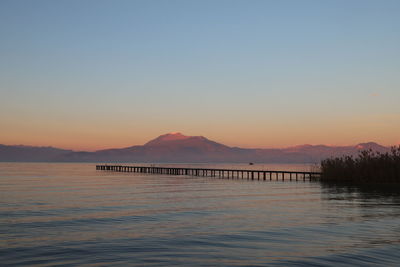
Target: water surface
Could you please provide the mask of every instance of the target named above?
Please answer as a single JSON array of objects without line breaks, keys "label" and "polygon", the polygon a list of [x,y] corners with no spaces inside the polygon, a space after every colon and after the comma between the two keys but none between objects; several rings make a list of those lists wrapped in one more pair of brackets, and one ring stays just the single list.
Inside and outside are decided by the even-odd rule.
[{"label": "water surface", "polygon": [[[142,265],[155,266],[211,266],[263,266],[267,265],[322,266],[352,266],[356,265],[395,266],[400,264],[400,194],[397,189],[365,188],[325,185],[314,182],[298,182],[231,180],[212,178],[95,171],[95,164],[0,163],[0,259],[4,265],[52,266],[57,265],[110,266]],[[309,170],[310,166],[298,165],[253,165],[253,169],[272,169]],[[250,168],[246,165],[202,165],[202,166],[226,168]]]}]

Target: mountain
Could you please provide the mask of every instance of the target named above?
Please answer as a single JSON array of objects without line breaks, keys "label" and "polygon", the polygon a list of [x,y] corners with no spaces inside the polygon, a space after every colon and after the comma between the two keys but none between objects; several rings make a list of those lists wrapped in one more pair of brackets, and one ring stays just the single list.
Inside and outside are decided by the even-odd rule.
[{"label": "mountain", "polygon": [[109,149],[92,152],[71,153],[63,155],[59,160],[66,161],[76,161],[80,159],[87,161],[111,161],[134,162],[214,162],[220,162],[229,157],[232,151],[230,147],[212,141],[202,136],[185,136],[180,133],[172,133],[168,134],[162,135],[142,146],[135,146],[119,149]]},{"label": "mountain", "polygon": [[323,159],[331,157],[334,157],[346,155],[351,155],[355,156],[360,152],[358,151],[373,149],[371,150],[383,153],[390,151],[390,148],[383,146],[373,142],[366,143],[361,143],[354,146],[338,146],[316,145],[304,145],[287,148],[282,151],[295,153],[293,152],[301,153],[308,156],[311,162],[318,162]]},{"label": "mountain", "polygon": [[145,146],[152,146],[161,145],[166,143],[170,141],[175,141],[179,140],[192,139],[197,137],[194,137],[186,136],[178,132],[172,132],[174,133],[170,133],[162,135],[146,143]]},{"label": "mountain", "polygon": [[388,148],[380,145],[374,142],[369,142],[367,143],[361,143],[356,146],[357,149],[360,150],[367,150],[372,149],[370,150],[376,151],[382,153],[387,152],[388,150]]},{"label": "mountain", "polygon": [[128,162],[181,163],[202,163],[221,162],[244,163],[250,162],[263,163],[317,163],[322,159],[334,156],[349,155],[356,155],[360,150],[371,149],[375,151],[384,152],[389,151],[389,148],[380,145],[372,142],[366,143],[361,143],[355,146],[304,145],[278,149],[252,149],[235,147],[231,147],[212,141],[202,136],[186,136],[180,133],[176,132],[162,135],[142,145],[127,147],[128,148],[108,149],[91,152],[77,152],[69,150],[65,150],[49,147],[40,147],[8,146],[0,145],[0,161],[45,161],[76,162]]},{"label": "mountain", "polygon": [[72,153],[72,150],[67,150],[50,147],[38,147],[18,145],[17,146],[1,145],[0,143],[0,162],[11,162],[20,161],[37,162],[41,162],[46,161],[44,162],[52,161],[57,158],[68,153]]}]

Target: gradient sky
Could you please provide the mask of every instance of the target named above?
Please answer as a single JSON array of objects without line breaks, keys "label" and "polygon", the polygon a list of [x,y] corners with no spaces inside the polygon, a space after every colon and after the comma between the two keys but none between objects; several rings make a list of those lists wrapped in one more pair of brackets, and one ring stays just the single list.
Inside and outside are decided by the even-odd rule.
[{"label": "gradient sky", "polygon": [[0,144],[48,145],[65,148],[90,150],[141,144],[161,134],[176,131],[189,135],[202,135],[231,146],[256,147],[282,147],[300,144],[320,144],[343,145],[369,141],[375,141],[384,145],[400,144],[400,1],[396,0],[277,1],[154,1],[150,0],[136,1],[37,1],[1,0],[0,8]]}]

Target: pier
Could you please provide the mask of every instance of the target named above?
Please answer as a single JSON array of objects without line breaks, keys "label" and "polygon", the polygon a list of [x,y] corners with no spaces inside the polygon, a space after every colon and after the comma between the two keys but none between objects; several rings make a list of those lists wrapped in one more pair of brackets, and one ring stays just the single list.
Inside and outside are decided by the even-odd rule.
[{"label": "pier", "polygon": [[139,173],[154,174],[177,175],[211,177],[231,179],[263,180],[264,181],[268,180],[293,181],[303,180],[304,181],[318,180],[322,176],[320,172],[287,171],[252,170],[238,169],[221,169],[199,168],[173,167],[138,166],[108,165],[96,165],[96,170],[119,172],[128,172]]}]

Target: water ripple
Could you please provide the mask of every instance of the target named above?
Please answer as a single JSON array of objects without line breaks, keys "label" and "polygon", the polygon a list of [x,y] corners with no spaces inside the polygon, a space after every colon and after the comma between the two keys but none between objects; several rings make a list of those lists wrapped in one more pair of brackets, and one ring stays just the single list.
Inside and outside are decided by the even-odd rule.
[{"label": "water ripple", "polygon": [[[5,266],[72,266],[125,266],[129,265],[150,266],[275,266],[397,266],[400,262],[400,193],[364,188],[324,185],[316,183],[295,182],[231,180],[198,177],[168,176],[102,172],[95,171],[93,164],[0,164],[0,258]],[[303,166],[291,166],[290,168],[306,168]]]}]

